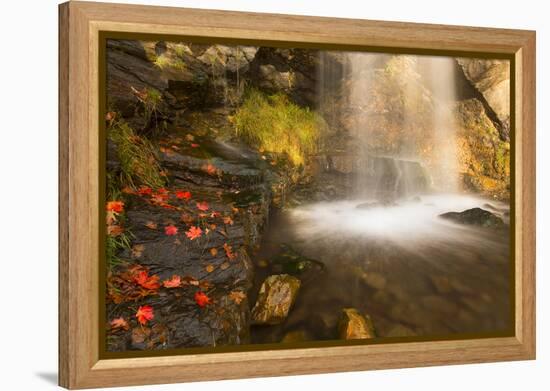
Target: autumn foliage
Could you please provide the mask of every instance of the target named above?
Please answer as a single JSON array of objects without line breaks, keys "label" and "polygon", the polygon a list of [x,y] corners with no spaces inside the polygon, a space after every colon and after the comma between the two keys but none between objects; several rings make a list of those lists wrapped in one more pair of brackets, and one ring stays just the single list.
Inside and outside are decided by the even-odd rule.
[{"label": "autumn foliage", "polygon": [[146,323],[154,318],[153,308],[149,305],[143,305],[145,306],[140,306],[135,316],[140,324],[145,325]]},{"label": "autumn foliage", "polygon": [[194,296],[194,299],[198,306],[202,308],[209,304],[211,304],[211,300],[205,293],[201,291],[197,291]]}]

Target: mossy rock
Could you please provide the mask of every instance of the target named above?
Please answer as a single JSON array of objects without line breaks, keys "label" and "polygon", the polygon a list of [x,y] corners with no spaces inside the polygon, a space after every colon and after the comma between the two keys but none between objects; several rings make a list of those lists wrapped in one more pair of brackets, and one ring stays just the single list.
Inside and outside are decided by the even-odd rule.
[{"label": "mossy rock", "polygon": [[278,275],[272,275],[266,278],[261,286],[257,301],[252,311],[252,321],[256,324],[265,324],[272,325],[282,323],[286,318],[290,310],[296,299],[297,294],[301,284],[300,280],[287,274],[282,274]]}]

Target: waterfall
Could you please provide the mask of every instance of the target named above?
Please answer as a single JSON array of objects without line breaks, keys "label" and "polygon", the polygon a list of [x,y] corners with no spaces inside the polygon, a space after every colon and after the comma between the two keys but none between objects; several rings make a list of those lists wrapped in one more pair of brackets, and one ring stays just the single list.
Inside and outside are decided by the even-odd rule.
[{"label": "waterfall", "polygon": [[[456,141],[456,126],[453,114],[453,105],[456,99],[454,58],[404,55],[395,55],[361,52],[321,52],[318,80],[319,101],[320,109],[333,135],[350,138],[342,153],[353,156],[353,196],[357,198],[371,198],[390,203],[397,199],[423,193],[431,190],[455,192],[458,186],[458,171]],[[336,64],[341,64],[342,71],[338,71]]]},{"label": "waterfall", "polygon": [[427,82],[432,92],[434,105],[433,114],[433,139],[435,152],[432,173],[434,179],[438,186],[439,190],[450,192],[454,192],[458,191],[458,154],[456,134],[457,132],[457,125],[455,117],[453,114],[454,104],[457,100],[456,81],[454,72],[456,66],[454,58],[429,56],[422,59],[427,69]]}]

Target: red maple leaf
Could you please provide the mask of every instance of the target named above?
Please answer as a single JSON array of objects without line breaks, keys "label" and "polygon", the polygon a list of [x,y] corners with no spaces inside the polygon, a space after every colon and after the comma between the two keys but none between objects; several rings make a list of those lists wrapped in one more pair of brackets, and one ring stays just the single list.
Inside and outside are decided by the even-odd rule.
[{"label": "red maple leaf", "polygon": [[203,202],[197,202],[196,205],[197,209],[201,210],[202,211],[207,211],[209,208],[209,204],[205,201],[201,201]]},{"label": "red maple leaf", "polygon": [[150,187],[146,186],[143,186],[138,189],[137,193],[142,196],[148,195],[152,195],[152,189]]},{"label": "red maple leaf", "polygon": [[193,226],[186,232],[186,236],[191,240],[193,240],[199,238],[202,234],[202,229],[199,227]]},{"label": "red maple leaf", "polygon": [[205,293],[201,291],[197,291],[194,296],[194,299],[198,306],[202,308],[209,304],[211,304],[211,300]]},{"label": "red maple leaf", "polygon": [[108,203],[107,201],[106,209],[107,211],[111,211],[116,213],[120,213],[123,211],[124,207],[124,202],[120,201],[109,201]]},{"label": "red maple leaf", "polygon": [[136,276],[134,277],[134,281],[139,285],[146,289],[153,290],[157,290],[160,286],[159,279],[158,275],[149,276],[147,271],[143,270],[138,272]]},{"label": "red maple leaf", "polygon": [[159,188],[157,191],[158,194],[168,194],[168,190],[164,188]]},{"label": "red maple leaf", "polygon": [[178,199],[182,199],[189,200],[191,197],[191,193],[188,191],[183,191],[179,190],[181,191],[176,191],[176,196]]},{"label": "red maple leaf", "polygon": [[135,316],[140,324],[145,325],[146,323],[154,318],[153,309],[151,306],[147,305],[143,306],[140,306],[137,311]]},{"label": "red maple leaf", "polygon": [[172,236],[177,235],[178,231],[178,229],[176,226],[172,225],[169,225],[165,227],[165,234],[169,236]]},{"label": "red maple leaf", "polygon": [[199,146],[199,144],[195,143],[191,143],[191,147],[194,148],[198,148]]},{"label": "red maple leaf", "polygon": [[177,275],[173,275],[171,279],[169,280],[164,280],[163,282],[163,286],[166,288],[175,288],[180,287],[182,283],[181,281],[181,277]]}]

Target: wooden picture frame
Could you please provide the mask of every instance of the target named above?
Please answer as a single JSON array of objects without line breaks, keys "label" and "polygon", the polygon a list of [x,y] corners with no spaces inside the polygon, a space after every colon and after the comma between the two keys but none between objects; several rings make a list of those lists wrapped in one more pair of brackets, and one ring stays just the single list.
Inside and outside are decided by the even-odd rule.
[{"label": "wooden picture frame", "polygon": [[[535,359],[535,32],[531,31],[279,15],[70,1],[59,6],[59,179],[59,385],[70,389],[301,374],[531,359]],[[395,52],[420,50],[427,53],[441,51],[505,54],[513,59],[515,111],[510,114],[515,130],[515,244],[515,335],[510,337],[309,348],[128,358],[100,359],[99,354],[99,232],[101,206],[98,199],[99,147],[97,130],[100,124],[98,89],[99,39],[101,31],[162,34],[170,36],[195,36],[216,39],[247,39],[390,49]]]}]

